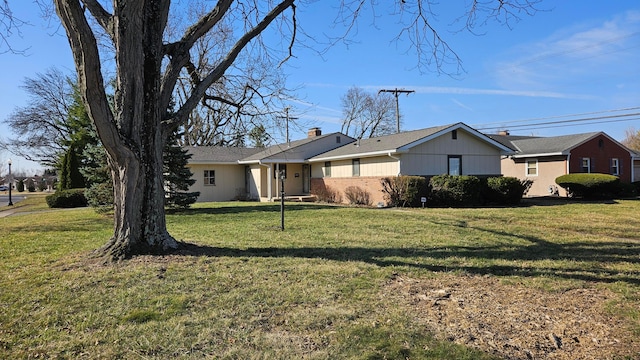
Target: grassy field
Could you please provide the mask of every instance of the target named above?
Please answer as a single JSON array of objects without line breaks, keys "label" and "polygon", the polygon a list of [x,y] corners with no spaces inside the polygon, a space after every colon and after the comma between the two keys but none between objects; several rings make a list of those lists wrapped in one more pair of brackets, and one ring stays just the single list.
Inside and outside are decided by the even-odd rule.
[{"label": "grassy field", "polygon": [[484,275],[548,292],[580,288],[606,288],[617,295],[606,307],[633,333],[640,337],[640,201],[630,200],[605,203],[540,203],[514,208],[453,209],[370,209],[287,203],[285,232],[280,231],[279,205],[251,203],[205,203],[167,216],[169,230],[177,239],[200,245],[178,255],[139,257],[123,263],[104,266],[85,261],[90,251],[108,241],[113,220],[87,209],[40,212],[42,199],[18,209],[18,213],[0,220],[0,358],[121,358],[125,359],[172,358],[275,359],[492,359],[490,355],[446,341],[437,340],[404,304],[382,289],[398,274],[416,279],[455,275]]}]

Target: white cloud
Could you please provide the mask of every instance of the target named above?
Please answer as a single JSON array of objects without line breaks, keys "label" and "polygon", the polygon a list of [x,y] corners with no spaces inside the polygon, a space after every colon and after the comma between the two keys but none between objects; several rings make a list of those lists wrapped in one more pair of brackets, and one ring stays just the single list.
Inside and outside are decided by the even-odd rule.
[{"label": "white cloud", "polygon": [[631,61],[628,57],[637,57],[637,52],[632,50],[638,47],[638,42],[640,38],[640,11],[631,11],[602,22],[598,26],[585,27],[569,26],[556,32],[550,36],[533,43],[523,44],[511,50],[511,54],[517,54],[508,61],[504,61],[494,64],[492,72],[499,87],[511,89],[526,88],[541,89],[558,88],[555,83],[562,80],[572,79],[576,82],[602,74],[620,72],[629,67],[637,61]]}]

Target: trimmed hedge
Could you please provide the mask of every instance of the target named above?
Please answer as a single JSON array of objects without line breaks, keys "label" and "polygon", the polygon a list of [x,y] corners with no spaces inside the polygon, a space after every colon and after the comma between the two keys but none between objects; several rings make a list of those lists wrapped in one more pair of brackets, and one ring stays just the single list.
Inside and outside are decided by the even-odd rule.
[{"label": "trimmed hedge", "polygon": [[486,179],[487,192],[484,194],[486,202],[502,205],[514,205],[519,204],[523,196],[529,189],[534,182],[531,180],[523,180],[513,177],[491,177]]},{"label": "trimmed hedge", "polygon": [[480,206],[485,204],[508,205],[515,205],[519,203],[534,181],[529,180],[523,180],[513,177],[496,177],[480,178],[476,176],[463,176],[437,175],[428,180],[424,177],[418,176],[405,176],[381,178],[382,191],[388,206],[405,206],[418,207],[422,205],[421,198],[427,197],[427,207],[461,207]]},{"label": "trimmed hedge", "polygon": [[612,198],[619,191],[619,178],[613,175],[596,173],[577,173],[575,174],[571,174],[563,175],[555,179],[556,184],[565,189],[570,197],[599,198]]},{"label": "trimmed hedge", "polygon": [[478,177],[465,175],[458,176],[446,175],[439,175],[431,178],[429,184],[431,188],[431,192],[428,201],[428,206],[433,207],[438,207],[477,206],[481,204],[481,196],[483,188],[482,183]]},{"label": "trimmed hedge", "polygon": [[46,196],[46,202],[50,208],[68,208],[83,207],[87,206],[87,200],[84,194],[85,189],[70,189],[68,190],[61,190],[57,191],[53,194]]}]

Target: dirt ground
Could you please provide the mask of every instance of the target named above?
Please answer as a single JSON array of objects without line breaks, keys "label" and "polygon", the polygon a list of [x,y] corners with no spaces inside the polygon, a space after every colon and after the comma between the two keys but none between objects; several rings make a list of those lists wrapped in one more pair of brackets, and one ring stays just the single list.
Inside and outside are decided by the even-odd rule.
[{"label": "dirt ground", "polygon": [[439,338],[482,350],[504,359],[640,359],[640,343],[618,318],[607,314],[606,304],[617,297],[608,290],[595,288],[575,289],[559,292],[551,292],[516,284],[505,284],[495,277],[487,276],[444,275],[431,279],[413,279],[397,275],[391,280],[387,289],[403,299],[410,306],[415,308],[416,321],[424,322]]}]

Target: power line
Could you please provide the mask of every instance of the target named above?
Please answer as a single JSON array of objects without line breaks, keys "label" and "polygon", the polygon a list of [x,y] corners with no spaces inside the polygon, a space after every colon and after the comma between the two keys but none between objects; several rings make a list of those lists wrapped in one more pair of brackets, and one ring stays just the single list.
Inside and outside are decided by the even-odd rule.
[{"label": "power line", "polygon": [[637,110],[640,110],[640,107],[629,107],[631,108],[626,108],[606,110],[591,112],[571,114],[551,116],[547,117],[529,118],[530,119],[512,120],[483,123],[474,125],[476,128],[487,125],[498,124],[501,126],[503,126],[514,123],[529,122],[533,121],[546,120],[566,118],[571,117],[584,116],[617,112]]},{"label": "power line", "polygon": [[[587,118],[575,119],[557,121],[543,122],[528,124],[516,125],[512,127],[516,127],[514,128],[528,127],[542,125],[556,124],[565,123],[570,123],[587,121],[600,120],[619,118],[622,118],[632,116],[636,116],[640,115],[640,113],[633,113],[631,114],[626,114],[610,116],[604,116]],[[483,129],[482,127],[478,129]],[[492,128],[494,127],[489,127]]]},{"label": "power line", "polygon": [[285,114],[285,116],[284,117],[280,116],[277,116],[277,118],[285,119],[286,123],[286,142],[289,146],[290,141],[289,134],[289,122],[293,120],[297,120],[300,118],[296,117],[290,117],[289,112],[290,108],[288,106],[284,108]]},{"label": "power line", "polygon": [[[570,126],[591,125],[610,123],[622,122],[627,121],[640,120],[640,117],[636,118],[627,119],[619,120],[612,120],[593,122],[582,124],[565,124],[559,125],[541,126],[537,126],[526,129],[518,129],[521,130],[536,130],[541,129],[558,128]],[[491,129],[500,129],[496,127],[497,128],[488,128]]]},{"label": "power line", "polygon": [[[638,120],[640,115],[637,111],[636,113],[632,113],[604,116],[590,117],[564,120],[539,122],[534,123],[506,126],[503,124],[497,126],[475,127],[479,130],[503,129],[507,126],[510,130],[517,129],[521,130],[526,129],[530,130],[535,129],[554,128],[567,126],[584,125],[590,125]],[[542,119],[558,118],[562,118],[563,116],[557,117],[544,118]],[[584,124],[576,124],[576,123],[584,122]]]},{"label": "power line", "polygon": [[399,106],[399,102],[398,98],[400,93],[406,93],[408,97],[410,93],[416,92],[413,90],[407,90],[395,88],[396,89],[385,89],[379,90],[378,94],[382,92],[389,92],[394,94],[395,95],[396,103],[396,117],[397,129],[397,133],[400,133],[400,123]]}]

